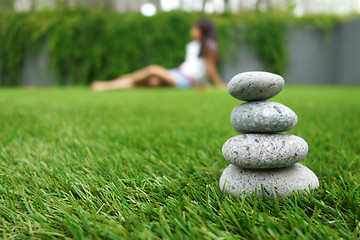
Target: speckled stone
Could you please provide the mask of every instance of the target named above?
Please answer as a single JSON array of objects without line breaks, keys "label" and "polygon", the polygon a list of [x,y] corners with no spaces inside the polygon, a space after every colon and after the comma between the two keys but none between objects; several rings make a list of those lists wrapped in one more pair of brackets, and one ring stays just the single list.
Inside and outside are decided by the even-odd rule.
[{"label": "speckled stone", "polygon": [[236,98],[240,100],[248,101],[265,100],[270,98],[278,94],[283,88],[285,83],[283,78],[279,75],[267,72],[256,71],[252,72],[245,72],[235,75],[230,81],[228,85],[228,90],[231,95]]},{"label": "speckled stone", "polygon": [[273,188],[278,194],[290,197],[293,193],[293,191],[299,191],[304,194],[307,193],[301,190],[309,191],[309,189],[315,189],[319,187],[319,182],[317,177],[311,170],[304,166],[298,163],[292,166],[284,168],[268,169],[244,169],[230,164],[222,173],[219,184],[221,190],[236,196],[240,196],[244,191],[248,196],[254,193],[256,188],[258,193],[258,197],[262,197],[264,192],[264,197],[269,199],[274,198]]},{"label": "speckled stone", "polygon": [[222,153],[225,159],[230,163],[243,168],[252,168],[256,169],[285,167],[290,166],[304,159],[308,152],[308,146],[305,140],[295,135],[281,134],[244,134],[232,137],[225,142],[222,148]]},{"label": "speckled stone", "polygon": [[296,115],[294,111],[282,104],[276,102],[266,101],[255,101],[241,104],[234,108],[231,114],[230,120],[233,127],[236,131],[243,133],[270,133],[287,131],[292,129],[296,125],[298,120]]}]

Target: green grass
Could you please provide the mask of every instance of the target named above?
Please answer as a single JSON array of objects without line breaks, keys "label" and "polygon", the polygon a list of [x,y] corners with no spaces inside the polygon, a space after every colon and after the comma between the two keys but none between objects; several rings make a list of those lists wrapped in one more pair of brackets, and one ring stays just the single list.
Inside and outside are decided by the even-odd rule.
[{"label": "green grass", "polygon": [[302,163],[314,171],[320,180],[320,188],[307,196],[298,195],[279,204],[277,200],[265,201],[255,198],[238,198],[226,195],[219,190],[218,181],[223,170],[228,164],[221,154],[222,144],[229,138],[237,134],[232,128],[229,119],[231,111],[239,102],[224,91],[210,90],[201,94],[191,90],[161,89],[145,89],[100,93],[92,92],[87,88],[43,89],[0,89],[0,238],[10,239],[139,239],[175,238],[182,239],[354,239],[360,238],[360,134],[360,87],[319,86],[287,86],[280,94],[271,100],[286,104],[298,114],[299,124],[290,132],[303,138],[309,143],[309,154]]}]

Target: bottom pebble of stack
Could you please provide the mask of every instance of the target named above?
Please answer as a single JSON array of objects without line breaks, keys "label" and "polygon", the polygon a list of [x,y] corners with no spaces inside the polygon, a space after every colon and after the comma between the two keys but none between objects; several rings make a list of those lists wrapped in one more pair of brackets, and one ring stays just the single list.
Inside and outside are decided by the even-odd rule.
[{"label": "bottom pebble of stack", "polygon": [[258,197],[264,196],[265,198],[270,199],[275,197],[273,189],[277,194],[283,195],[288,197],[292,196],[294,191],[300,191],[300,193],[305,194],[311,189],[315,189],[319,187],[319,181],[315,174],[310,169],[298,163],[290,167],[270,169],[246,169],[230,164],[223,172],[220,179],[220,189],[225,192],[229,193],[236,196],[240,196],[244,193],[250,195],[254,193],[256,188],[258,193]]}]

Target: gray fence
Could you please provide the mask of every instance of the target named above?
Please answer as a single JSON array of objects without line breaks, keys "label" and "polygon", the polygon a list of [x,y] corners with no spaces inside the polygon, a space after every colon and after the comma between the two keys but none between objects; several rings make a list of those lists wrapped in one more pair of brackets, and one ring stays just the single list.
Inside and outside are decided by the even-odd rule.
[{"label": "gray fence", "polygon": [[[326,36],[319,30],[312,29],[308,27],[289,26],[287,32],[287,40],[289,55],[289,61],[286,68],[285,77],[287,83],[294,84],[360,84],[360,49],[359,45],[360,33],[360,19],[355,21],[344,23],[336,27]],[[49,53],[46,44],[39,55],[35,57],[28,53],[25,58],[23,68],[21,74],[21,81],[22,85],[54,85],[55,81],[54,73],[48,63]],[[248,49],[246,41],[238,44],[238,49],[231,49],[232,53],[236,53],[234,59],[222,62],[222,79],[227,82],[235,75],[240,72],[258,70],[266,70],[259,59]]]},{"label": "gray fence", "polygon": [[[344,23],[334,28],[329,35],[325,35],[319,30],[312,29],[308,27],[303,27],[289,26],[287,32],[287,40],[289,55],[289,61],[285,73],[285,78],[287,83],[300,84],[360,84],[360,19],[355,21]],[[239,44],[239,49],[231,49],[238,52],[236,60],[223,62],[223,77],[227,82],[234,75],[240,72],[255,70],[266,70],[259,59],[248,49],[246,42]]]}]

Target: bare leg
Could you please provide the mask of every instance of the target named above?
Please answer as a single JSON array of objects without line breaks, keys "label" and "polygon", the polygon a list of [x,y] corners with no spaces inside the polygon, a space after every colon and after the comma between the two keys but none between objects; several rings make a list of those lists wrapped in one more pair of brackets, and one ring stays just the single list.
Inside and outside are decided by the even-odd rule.
[{"label": "bare leg", "polygon": [[154,78],[157,78],[160,83],[159,85],[164,84],[168,86],[174,86],[175,81],[172,76],[169,70],[160,66],[156,65],[152,65],[145,68],[129,74],[124,75],[116,79],[110,81],[104,82],[100,81],[96,81],[91,84],[93,90],[103,91],[104,90],[127,89],[136,87],[141,82],[146,80],[150,78],[151,80],[148,85],[151,86],[158,85],[155,82]]}]

